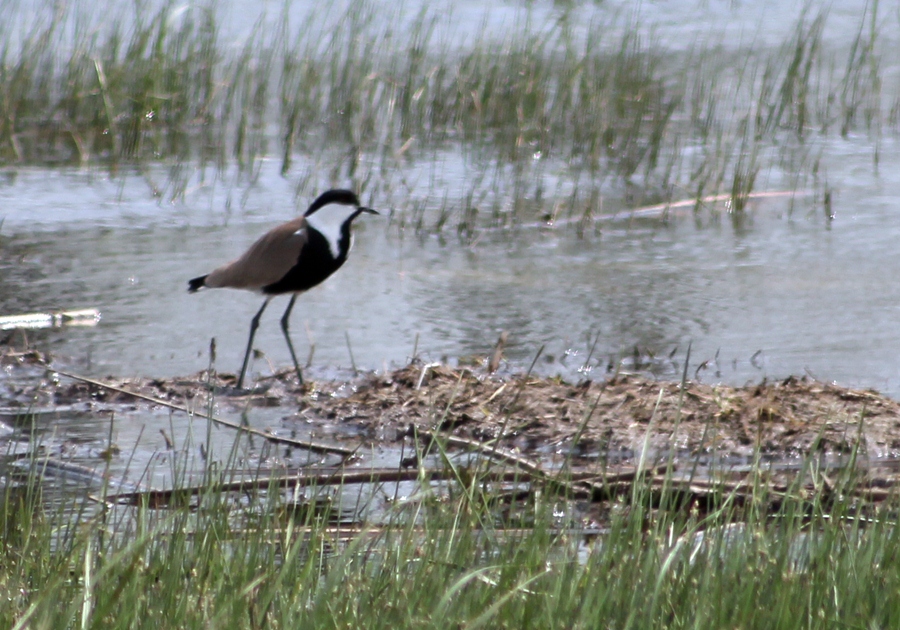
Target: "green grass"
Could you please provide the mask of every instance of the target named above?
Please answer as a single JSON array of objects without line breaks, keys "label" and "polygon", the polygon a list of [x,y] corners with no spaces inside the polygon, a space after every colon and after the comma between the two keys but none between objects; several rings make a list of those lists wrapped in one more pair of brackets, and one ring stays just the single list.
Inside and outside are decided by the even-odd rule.
[{"label": "green grass", "polygon": [[746,501],[726,492],[715,494],[710,510],[688,505],[675,489],[652,492],[640,482],[632,493],[605,505],[600,535],[585,541],[571,506],[557,496],[543,495],[517,505],[515,519],[497,519],[491,491],[473,478],[437,494],[427,489],[386,509],[381,525],[341,540],[312,510],[293,517],[283,509],[279,492],[265,492],[241,497],[209,491],[194,504],[160,510],[116,507],[83,509],[77,495],[49,509],[42,501],[40,480],[34,477],[21,488],[5,487],[0,508],[3,546],[0,550],[0,623],[9,628],[214,627],[218,628],[303,627],[330,628],[700,628],[895,627],[900,621],[900,609],[894,596],[900,586],[900,535],[896,526],[896,502],[869,505],[840,491],[850,479],[836,478],[834,502],[796,488],[772,511],[769,491],[761,483]]},{"label": "green grass", "polygon": [[[258,23],[240,43],[223,37],[213,5],[188,8],[170,4],[155,12],[139,2],[111,17],[66,7],[21,25],[10,19],[0,27],[0,163],[142,164],[160,159],[252,171],[261,156],[278,157],[285,176],[300,171],[298,194],[321,180],[348,181],[397,208],[399,224],[438,230],[449,224],[469,235],[474,211],[480,226],[516,225],[561,205],[574,217],[600,212],[600,192],[617,207],[729,192],[740,211],[764,172],[781,188],[827,190],[827,174],[820,173],[820,139],[862,133],[871,138],[875,166],[884,129],[897,126],[900,93],[883,78],[881,34],[877,2],[859,17],[858,34],[847,49],[830,45],[823,37],[828,13],[803,12],[792,34],[780,46],[727,49],[701,37],[687,52],[673,52],[625,18],[599,8],[587,38],[579,35],[563,7],[556,22],[536,29],[525,11],[521,23],[500,34],[486,28],[464,45],[435,35],[438,16],[425,8],[402,36],[392,31],[396,20],[374,5],[359,1],[341,15],[311,16],[302,23],[291,23],[286,6],[278,29]],[[409,163],[436,161],[441,150],[456,153],[476,176],[448,198],[446,188],[432,182],[424,192],[406,179]],[[416,215],[421,205],[441,209],[425,221]]]}]

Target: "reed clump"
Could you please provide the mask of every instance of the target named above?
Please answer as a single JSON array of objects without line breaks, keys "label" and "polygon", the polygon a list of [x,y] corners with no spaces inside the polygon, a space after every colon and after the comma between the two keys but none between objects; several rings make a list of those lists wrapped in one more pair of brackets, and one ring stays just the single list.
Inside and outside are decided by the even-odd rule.
[{"label": "reed clump", "polygon": [[[379,628],[463,627],[571,628],[576,627],[669,628],[793,628],[799,625],[893,627],[900,619],[900,611],[890,596],[900,585],[900,547],[894,500],[875,505],[859,499],[840,499],[843,484],[853,482],[851,473],[828,480],[835,493],[809,495],[798,485],[775,497],[764,482],[764,472],[750,494],[734,494],[724,487],[696,503],[675,484],[651,487],[639,473],[630,490],[597,513],[575,510],[567,497],[539,491],[524,501],[504,499],[484,472],[459,470],[456,479],[439,487],[425,484],[386,507],[379,522],[343,528],[333,525],[316,510],[287,510],[287,499],[263,483],[241,497],[210,488],[187,502],[123,508],[114,503],[86,510],[78,505],[85,498],[71,494],[53,509],[41,498],[39,477],[3,489],[0,514],[4,535],[0,556],[0,619],[5,627],[133,627],[151,623],[159,626]],[[498,504],[508,515],[498,519]]]},{"label": "reed clump", "polygon": [[[194,422],[183,438],[166,438],[165,457],[136,477],[149,479],[154,465],[172,467],[164,488],[148,488],[111,474],[110,458],[135,458],[108,448],[102,472],[52,454],[40,444],[45,437],[28,411],[17,419],[17,445],[0,458],[0,622],[5,627],[235,627],[399,628],[444,627],[570,628],[577,627],[657,628],[894,627],[900,616],[891,596],[900,585],[900,541],[895,476],[874,477],[864,427],[872,419],[862,407],[855,437],[837,459],[826,456],[825,429],[801,458],[782,466],[765,463],[761,439],[749,464],[732,469],[704,448],[697,457],[675,453],[676,429],[668,449],[651,445],[652,425],[660,421],[662,392],[648,422],[643,447],[630,464],[614,470],[606,455],[584,461],[572,451],[562,462],[530,460],[501,439],[459,439],[448,421],[466,416],[438,397],[431,402],[432,428],[411,427],[397,466],[367,469],[364,449],[335,448],[331,461],[310,456],[303,465],[275,466],[261,441],[294,439],[215,419],[215,389],[211,387],[189,411]],[[213,424],[235,431],[234,442],[212,446]],[[691,413],[680,395],[676,423]],[[510,404],[510,418],[530,417]],[[578,440],[593,415],[585,412]],[[122,387],[99,385],[124,395]],[[104,443],[112,444],[112,422]]]},{"label": "reed clump", "polygon": [[[895,126],[900,94],[884,77],[877,3],[861,15],[857,36],[846,50],[832,45],[823,37],[828,12],[803,11],[792,34],[780,46],[727,48],[702,39],[676,51],[618,14],[599,8],[589,26],[576,25],[565,7],[552,25],[533,25],[527,12],[514,27],[496,33],[488,27],[457,42],[438,29],[439,17],[426,9],[395,33],[396,20],[362,1],[339,15],[297,15],[287,3],[276,20],[267,16],[235,37],[223,34],[215,5],[152,7],[139,3],[114,15],[93,15],[73,6],[0,26],[0,163],[140,164],[160,160],[252,170],[261,156],[278,155],[282,174],[306,171],[298,187],[312,179],[347,179],[384,197],[397,208],[400,222],[437,230],[451,220],[461,233],[469,234],[473,207],[462,200],[479,200],[481,226],[519,224],[529,204],[544,208],[548,196],[574,216],[598,212],[599,191],[628,205],[730,193],[732,210],[741,211],[763,171],[768,181],[792,189],[823,184],[817,139],[863,132],[872,138],[875,165],[884,128]],[[447,165],[446,151],[474,176],[448,201],[444,184],[434,178],[423,186],[411,180],[418,165],[438,171]],[[436,214],[421,222],[415,215],[422,203]]]}]

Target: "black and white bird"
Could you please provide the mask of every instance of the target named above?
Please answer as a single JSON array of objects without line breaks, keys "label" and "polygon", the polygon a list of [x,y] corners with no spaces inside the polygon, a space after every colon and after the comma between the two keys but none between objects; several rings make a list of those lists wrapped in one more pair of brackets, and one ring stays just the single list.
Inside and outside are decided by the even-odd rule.
[{"label": "black and white bird", "polygon": [[189,280],[188,291],[192,293],[202,288],[234,288],[261,292],[267,297],[251,322],[249,337],[237,385],[238,390],[242,388],[255,333],[261,316],[272,298],[277,295],[292,293],[291,299],[281,319],[281,326],[299,381],[303,383],[302,373],[289,334],[289,318],[298,294],[318,285],[343,265],[352,246],[351,222],[362,213],[379,214],[375,210],[361,206],[356,194],[350,190],[334,189],[321,194],[309,207],[304,215],[274,228],[262,236],[239,258],[214,270],[208,274]]}]

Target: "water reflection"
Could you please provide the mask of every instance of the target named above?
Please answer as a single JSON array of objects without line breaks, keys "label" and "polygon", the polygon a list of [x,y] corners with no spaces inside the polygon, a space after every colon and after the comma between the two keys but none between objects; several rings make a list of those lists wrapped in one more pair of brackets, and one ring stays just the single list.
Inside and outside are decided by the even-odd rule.
[{"label": "water reflection", "polygon": [[[537,369],[575,380],[598,331],[592,364],[598,367],[638,353],[661,357],[692,342],[695,365],[718,356],[721,378],[729,383],[810,372],[821,378],[898,393],[895,358],[900,352],[900,333],[895,325],[900,294],[891,270],[899,266],[892,196],[883,178],[864,179],[851,167],[832,222],[801,200],[764,199],[750,205],[751,220],[734,223],[726,213],[601,225],[582,239],[571,228],[485,232],[472,241],[428,236],[416,239],[389,220],[359,226],[353,257],[332,279],[299,299],[293,332],[300,357],[306,357],[314,343],[312,375],[350,364],[347,338],[357,366],[374,369],[405,362],[416,348],[426,360],[487,353],[502,330],[510,331],[510,357],[514,369],[524,369],[542,345],[551,359]],[[248,320],[258,307],[258,297],[233,290],[187,295],[185,280],[244,250],[262,230],[294,214],[279,198],[291,198],[289,185],[271,163],[263,169],[244,206],[232,215],[210,206],[210,195],[221,201],[227,193],[202,189],[178,204],[148,201],[143,178],[123,176],[118,182],[73,171],[25,169],[0,194],[6,217],[0,239],[0,313],[97,307],[104,316],[98,328],[34,332],[28,342],[91,374],[172,376],[206,368],[210,337],[218,339],[220,370],[238,369]],[[275,316],[264,318],[256,345],[266,355],[253,366],[259,374],[289,363]],[[848,166],[867,159],[862,145],[858,157],[836,156]]]}]

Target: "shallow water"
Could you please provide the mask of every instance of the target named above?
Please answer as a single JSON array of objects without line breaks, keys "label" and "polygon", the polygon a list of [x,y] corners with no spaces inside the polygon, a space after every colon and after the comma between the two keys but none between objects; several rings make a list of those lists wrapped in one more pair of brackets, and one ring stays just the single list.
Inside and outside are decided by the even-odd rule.
[{"label": "shallow water", "polygon": [[[366,216],[356,225],[356,243],[348,264],[324,284],[301,297],[292,317],[293,335],[302,358],[314,341],[313,374],[351,365],[347,339],[357,368],[373,369],[405,363],[415,352],[430,360],[488,353],[501,330],[510,331],[509,368],[524,370],[543,345],[538,372],[580,379],[595,337],[597,341],[586,372],[603,374],[610,362],[630,361],[636,345],[644,358],[655,354],[654,371],[675,377],[690,342],[692,371],[708,360],[698,378],[735,383],[809,372],[821,379],[897,394],[900,329],[896,325],[900,293],[893,270],[898,267],[896,207],[900,162],[895,141],[884,142],[881,176],[871,174],[867,142],[850,140],[835,148],[836,198],[831,222],[802,195],[790,212],[786,199],[759,199],[740,222],[727,213],[599,226],[599,233],[580,238],[570,229],[522,229],[513,234],[487,233],[468,246],[451,233],[444,238],[400,233],[388,218]],[[217,368],[230,372],[238,369],[250,321],[262,300],[253,294],[224,290],[187,295],[186,280],[236,256],[264,230],[294,213],[278,197],[291,197],[290,185],[271,163],[249,195],[245,209],[226,214],[202,191],[170,205],[151,199],[141,178],[66,170],[20,169],[0,187],[0,206],[5,210],[0,279],[0,313],[96,307],[103,315],[98,327],[29,332],[29,342],[89,374],[168,376],[193,373],[208,366],[210,338],[218,340]],[[279,297],[266,312],[255,344],[276,368],[290,361],[276,322],[288,299]],[[266,360],[254,362],[258,373],[270,373]]]}]

